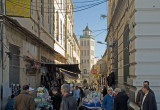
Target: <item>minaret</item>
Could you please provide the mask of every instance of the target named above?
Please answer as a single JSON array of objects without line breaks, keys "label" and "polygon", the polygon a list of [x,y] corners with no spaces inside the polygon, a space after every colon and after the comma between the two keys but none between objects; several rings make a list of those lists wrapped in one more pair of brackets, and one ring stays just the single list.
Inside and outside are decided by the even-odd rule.
[{"label": "minaret", "polygon": [[94,60],[95,56],[94,53],[95,49],[94,44],[95,41],[93,36],[92,35],[92,31],[89,29],[88,24],[85,29],[83,31],[83,36],[80,36],[80,40],[81,56],[81,68],[82,76],[82,80],[86,79],[89,84],[90,80],[90,75],[92,75],[91,72],[92,67],[94,64]]}]

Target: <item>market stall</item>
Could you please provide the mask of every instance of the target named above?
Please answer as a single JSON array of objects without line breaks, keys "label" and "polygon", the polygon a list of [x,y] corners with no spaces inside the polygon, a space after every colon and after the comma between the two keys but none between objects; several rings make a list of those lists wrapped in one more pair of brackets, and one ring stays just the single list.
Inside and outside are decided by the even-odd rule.
[{"label": "market stall", "polygon": [[37,97],[35,99],[36,106],[36,110],[53,110],[52,101],[50,95],[49,97],[49,93],[47,89],[43,87],[39,87],[38,89],[37,87]]},{"label": "market stall", "polygon": [[101,110],[100,97],[100,93],[98,92],[90,92],[84,100],[83,105],[84,108],[85,106],[86,110],[88,109],[89,110]]}]

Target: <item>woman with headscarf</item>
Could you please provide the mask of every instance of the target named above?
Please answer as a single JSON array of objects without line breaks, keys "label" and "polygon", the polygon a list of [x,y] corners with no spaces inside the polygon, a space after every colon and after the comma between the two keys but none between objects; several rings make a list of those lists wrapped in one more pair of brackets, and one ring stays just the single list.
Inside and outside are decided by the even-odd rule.
[{"label": "woman with headscarf", "polygon": [[102,103],[102,108],[105,110],[112,110],[114,105],[113,103],[114,101],[113,90],[114,89],[110,88],[107,90],[108,94],[104,96]]}]

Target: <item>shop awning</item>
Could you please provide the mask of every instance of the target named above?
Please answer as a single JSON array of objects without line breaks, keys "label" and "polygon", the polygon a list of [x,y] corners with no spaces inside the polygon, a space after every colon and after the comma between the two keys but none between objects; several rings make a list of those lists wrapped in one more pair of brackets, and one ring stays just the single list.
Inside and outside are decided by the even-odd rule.
[{"label": "shop awning", "polygon": [[82,73],[81,72],[79,68],[79,65],[77,64],[44,64],[47,66],[55,68],[59,68],[60,72],[61,72],[66,76],[69,78],[74,79],[78,79],[78,74]]},{"label": "shop awning", "polygon": [[77,64],[44,64],[47,66],[51,66],[63,69],[64,70],[71,72],[71,73],[80,74],[81,72],[79,68],[79,65]]},{"label": "shop awning", "polygon": [[66,76],[71,79],[78,79],[78,74],[74,73],[70,71],[68,71],[64,69],[61,69],[60,67],[60,71]]}]

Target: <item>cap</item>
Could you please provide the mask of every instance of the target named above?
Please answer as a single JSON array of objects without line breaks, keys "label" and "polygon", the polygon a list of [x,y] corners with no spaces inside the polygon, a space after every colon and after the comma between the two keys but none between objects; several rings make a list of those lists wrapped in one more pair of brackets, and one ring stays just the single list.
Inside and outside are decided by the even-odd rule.
[{"label": "cap", "polygon": [[29,87],[29,91],[33,91],[35,90],[31,87]]}]

